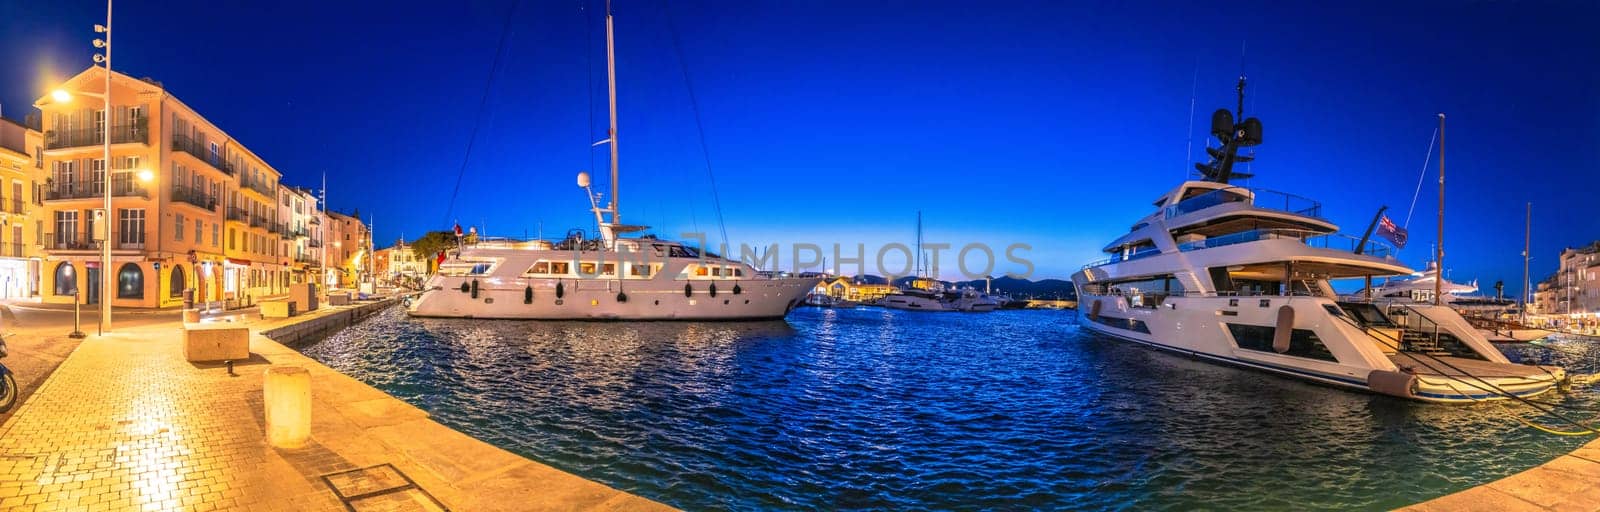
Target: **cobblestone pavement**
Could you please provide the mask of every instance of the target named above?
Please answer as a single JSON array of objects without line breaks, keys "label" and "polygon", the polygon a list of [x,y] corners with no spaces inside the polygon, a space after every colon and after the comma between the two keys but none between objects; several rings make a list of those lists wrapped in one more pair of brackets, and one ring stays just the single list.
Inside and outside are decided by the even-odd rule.
[{"label": "cobblestone pavement", "polygon": [[[98,510],[195,511],[222,510],[456,510],[460,511],[567,510],[671,510],[664,506],[523,458],[432,422],[425,412],[330,369],[264,337],[252,334],[249,360],[236,363],[234,376],[220,365],[188,363],[182,355],[182,323],[153,316],[147,323],[123,322],[114,333],[85,339],[0,429],[0,511]],[[308,368],[312,381],[312,439],[307,447],[285,451],[266,444],[262,392],[264,370],[277,363]],[[341,320],[355,313],[351,308],[328,308],[290,320],[262,320],[249,313],[221,315],[213,320],[238,322],[254,332],[318,319]]]},{"label": "cobblestone pavement", "polygon": [[331,490],[293,465],[297,462],[333,469],[355,469],[336,460],[320,460],[315,456],[282,457],[264,444],[259,368],[239,366],[240,377],[229,377],[224,368],[197,368],[174,354],[181,335],[175,323],[168,327],[142,328],[87,340],[38,395],[0,433],[0,510],[318,510],[343,508]]}]

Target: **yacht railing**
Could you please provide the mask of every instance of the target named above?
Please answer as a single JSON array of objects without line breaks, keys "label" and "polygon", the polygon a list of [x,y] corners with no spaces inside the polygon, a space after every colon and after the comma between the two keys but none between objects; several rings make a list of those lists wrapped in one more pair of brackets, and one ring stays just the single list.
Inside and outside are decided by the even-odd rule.
[{"label": "yacht railing", "polygon": [[1112,263],[1131,261],[1161,254],[1161,251],[1155,247],[1148,247],[1131,252],[1125,256],[1120,252],[1111,257],[1099,260],[1083,265],[1080,270],[1104,265]]},{"label": "yacht railing", "polygon": [[1320,218],[1320,203],[1305,197],[1266,189],[1235,187],[1227,187],[1202,194],[1183,200],[1164,209],[1164,218],[1171,218],[1198,211],[1222,204],[1238,202],[1248,202],[1255,208],[1267,209]]},{"label": "yacht railing", "polygon": [[1383,258],[1391,257],[1396,252],[1392,246],[1377,240],[1368,239],[1363,246],[1359,238],[1339,233],[1323,233],[1305,230],[1287,229],[1258,229],[1183,243],[1178,245],[1179,251],[1184,252],[1265,240],[1282,239],[1296,239],[1307,245],[1312,247],[1345,250],[1353,253],[1358,245],[1363,247],[1362,254]]}]

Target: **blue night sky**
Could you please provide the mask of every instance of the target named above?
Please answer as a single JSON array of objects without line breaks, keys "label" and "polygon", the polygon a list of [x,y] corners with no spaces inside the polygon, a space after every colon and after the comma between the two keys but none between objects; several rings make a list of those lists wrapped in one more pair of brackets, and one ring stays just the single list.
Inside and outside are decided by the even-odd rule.
[{"label": "blue night sky", "polygon": [[[861,244],[912,243],[916,210],[924,211],[928,241],[1032,244],[1037,277],[1065,277],[1152,208],[1149,203],[1184,177],[1201,152],[1210,111],[1234,104],[1233,87],[1242,65],[1250,80],[1247,115],[1262,117],[1266,133],[1249,184],[1322,200],[1324,214],[1357,236],[1380,204],[1403,223],[1439,112],[1447,112],[1447,266],[1455,280],[1505,281],[1511,294],[1520,278],[1524,202],[1534,202],[1534,280],[1554,272],[1558,250],[1600,238],[1600,66],[1599,7],[1593,2],[1267,2],[1257,3],[993,2],[624,2],[617,4],[624,221],[652,224],[664,237],[695,229],[716,233],[716,216],[685,69],[698,105],[731,242]],[[331,206],[374,217],[380,242],[460,223],[486,225],[491,234],[522,236],[543,224],[546,237],[593,224],[573,174],[605,166],[605,116],[601,3],[529,1],[516,8],[505,53],[453,211],[446,212],[510,3],[284,2],[252,7],[213,2],[122,2],[116,12],[116,69],[153,78],[282,171],[288,183],[314,187],[326,171]],[[7,117],[21,118],[51,84],[88,66],[92,24],[103,21],[103,3],[9,1],[0,6],[0,102]],[[1435,235],[1436,175],[1430,172],[1413,217],[1406,263],[1421,267]],[[682,60],[673,43],[673,24],[682,42]]]}]

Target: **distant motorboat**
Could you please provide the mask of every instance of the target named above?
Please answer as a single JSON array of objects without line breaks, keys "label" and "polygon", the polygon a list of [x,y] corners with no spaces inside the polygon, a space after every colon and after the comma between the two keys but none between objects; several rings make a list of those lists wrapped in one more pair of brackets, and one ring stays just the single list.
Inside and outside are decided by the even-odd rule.
[{"label": "distant motorboat", "polygon": [[916,311],[955,312],[990,312],[1000,308],[1000,303],[991,297],[969,288],[947,290],[942,283],[929,279],[919,279],[914,281],[911,287],[885,297],[883,301],[884,306],[893,309]]}]

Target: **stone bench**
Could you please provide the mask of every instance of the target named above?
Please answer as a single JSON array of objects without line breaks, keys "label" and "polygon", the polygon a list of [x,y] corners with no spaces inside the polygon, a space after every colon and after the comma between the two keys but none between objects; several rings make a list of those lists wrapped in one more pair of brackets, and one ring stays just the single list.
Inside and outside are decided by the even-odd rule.
[{"label": "stone bench", "polygon": [[342,293],[340,294],[329,294],[328,297],[330,305],[337,306],[351,305],[352,299],[348,293]]},{"label": "stone bench", "polygon": [[227,323],[187,324],[184,330],[184,356],[188,362],[211,362],[229,360],[243,361],[249,358],[249,331],[247,327]]},{"label": "stone bench", "polygon": [[287,298],[279,299],[265,300],[259,303],[259,309],[260,313],[263,318],[286,318],[294,316],[298,313],[297,308],[295,303]]}]

